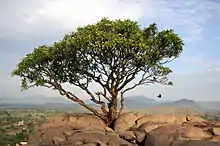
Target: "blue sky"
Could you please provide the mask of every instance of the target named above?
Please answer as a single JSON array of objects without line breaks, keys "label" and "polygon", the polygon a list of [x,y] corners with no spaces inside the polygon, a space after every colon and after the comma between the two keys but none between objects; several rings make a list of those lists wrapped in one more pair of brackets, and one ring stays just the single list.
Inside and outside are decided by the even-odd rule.
[{"label": "blue sky", "polygon": [[[174,72],[170,78],[174,80],[174,87],[164,87],[159,85],[155,85],[147,87],[141,87],[128,94],[135,95],[139,94],[154,98],[159,92],[164,94],[168,100],[176,100],[182,98],[186,98],[198,100],[220,100],[220,90],[216,87],[220,86],[220,18],[220,2],[216,0],[150,0],[59,0],[40,0],[36,1],[22,0],[18,1],[10,0],[0,0],[0,65],[1,69],[0,74],[0,97],[5,97],[9,99],[14,96],[19,100],[20,97],[29,97],[30,102],[33,100],[38,101],[41,99],[35,99],[34,96],[45,96],[49,97],[58,96],[56,92],[45,89],[38,88],[22,93],[20,91],[20,85],[19,78],[15,77],[10,77],[11,70],[14,69],[19,60],[25,55],[30,52],[39,45],[46,44],[50,44],[62,38],[63,34],[70,32],[79,26],[85,25],[90,23],[94,23],[104,17],[108,17],[109,19],[128,18],[139,22],[143,26],[147,26],[155,21],[160,29],[167,29],[171,28],[183,38],[185,44],[183,52],[179,58],[170,64]],[[80,95],[84,95],[79,89],[73,88],[76,93]]]}]

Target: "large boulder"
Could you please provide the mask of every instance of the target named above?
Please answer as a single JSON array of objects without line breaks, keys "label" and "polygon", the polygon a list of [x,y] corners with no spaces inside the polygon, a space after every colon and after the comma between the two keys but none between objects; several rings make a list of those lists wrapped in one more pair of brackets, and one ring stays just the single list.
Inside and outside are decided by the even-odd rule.
[{"label": "large boulder", "polygon": [[124,140],[120,138],[116,135],[103,134],[98,132],[92,131],[94,132],[83,131],[85,132],[80,132],[75,134],[71,137],[64,143],[62,144],[63,146],[71,144],[75,145],[80,144],[89,145],[87,144],[94,145],[110,145],[114,146],[115,145],[127,145],[127,146],[131,145],[131,144]]},{"label": "large boulder", "polygon": [[219,142],[215,142],[200,140],[192,140],[190,141],[186,140],[177,140],[173,142],[172,145],[168,145],[171,146],[220,146],[220,143]]},{"label": "large boulder", "polygon": [[146,133],[151,131],[161,126],[167,125],[169,123],[165,122],[144,122],[146,123],[142,123],[137,129],[137,130],[141,130],[146,132]]},{"label": "large boulder", "polygon": [[213,136],[211,140],[211,141],[216,142],[220,142],[220,136]]},{"label": "large boulder", "polygon": [[58,116],[51,119],[44,124],[39,127],[36,127],[29,139],[28,141],[28,145],[31,146],[56,146],[54,145],[64,146],[91,145],[103,145],[101,146],[110,145],[114,146],[121,145],[127,145],[127,146],[131,145],[130,143],[123,139],[119,137],[119,135],[110,128],[105,125],[104,121],[103,121],[99,118],[93,115],[89,114],[85,114],[79,115],[80,114],[76,114],[74,115],[70,115]]},{"label": "large boulder", "polygon": [[204,140],[208,139],[207,140],[211,138],[213,136],[207,131],[205,130],[207,129],[201,129],[203,128],[194,127],[193,125],[189,125],[184,127],[180,130],[181,134],[181,137],[186,139],[193,140]]},{"label": "large boulder", "polygon": [[146,134],[144,131],[140,131],[136,130],[132,131],[133,130],[127,130],[129,131],[124,131],[118,132],[118,134],[122,139],[126,139],[125,140],[130,142],[134,144],[138,143],[142,143],[144,141]]},{"label": "large boulder", "polygon": [[[48,125],[42,125],[42,129],[39,127],[34,130],[28,141],[28,145],[35,145],[33,146],[42,145],[52,145],[58,141],[62,141],[66,139],[66,135],[68,136],[72,136],[74,134],[74,130],[71,126],[67,125],[63,125],[55,127],[56,126],[52,126],[49,128]],[[47,126],[48,128],[46,128]]]},{"label": "large boulder", "polygon": [[[177,124],[171,124],[159,127],[149,132],[146,136],[145,142],[145,146],[191,146],[199,146],[203,144],[203,145],[212,146],[212,145],[215,146],[220,145],[220,143],[214,143],[217,142],[217,138],[214,140],[212,135],[206,130],[208,129],[204,127],[202,128],[196,127],[193,125],[189,123],[190,124],[175,125]],[[211,142],[211,141],[215,141],[216,142]]]},{"label": "large boulder", "polygon": [[139,126],[144,123],[148,122],[152,122],[156,123],[161,122],[165,123],[169,123],[182,124],[183,122],[187,122],[187,120],[199,122],[205,121],[205,120],[199,117],[195,116],[178,115],[174,114],[173,115],[171,114],[150,114],[152,115],[147,115],[142,117],[138,119],[137,118],[136,124],[137,122],[137,126]]},{"label": "large boulder", "polygon": [[215,133],[215,134],[220,136],[220,127],[214,126],[213,125],[213,130]]},{"label": "large boulder", "polygon": [[201,122],[205,121],[205,120],[199,117],[193,116],[180,115],[170,114],[135,114],[131,112],[129,113],[124,113],[115,121],[114,130],[117,132],[124,131],[128,130],[132,128],[136,128],[141,126],[142,128],[145,127],[145,130],[148,132],[160,126],[162,126],[168,124],[179,124],[179,125],[185,122],[190,121],[197,122]]},{"label": "large boulder", "polygon": [[29,144],[35,144],[48,145],[52,143],[54,143],[54,141],[63,141],[60,139],[65,139],[68,137],[70,137],[80,130],[90,130],[103,131],[103,132],[107,131],[107,127],[103,121],[99,118],[91,114],[75,114],[73,115],[67,114],[63,115],[59,115],[50,119],[44,124],[35,128],[30,137],[28,141]]},{"label": "large boulder", "polygon": [[70,115],[68,114],[66,115],[65,115],[64,119],[68,121],[75,129],[79,129],[92,130],[105,130],[105,129],[107,126],[104,121],[99,118],[100,117],[95,116],[92,114],[74,114]]},{"label": "large boulder", "polygon": [[116,132],[125,131],[136,125],[136,121],[140,118],[144,117],[146,115],[135,113],[137,114],[135,114],[131,112],[127,113],[124,113],[118,117],[118,120],[117,118],[114,125],[114,129]]}]

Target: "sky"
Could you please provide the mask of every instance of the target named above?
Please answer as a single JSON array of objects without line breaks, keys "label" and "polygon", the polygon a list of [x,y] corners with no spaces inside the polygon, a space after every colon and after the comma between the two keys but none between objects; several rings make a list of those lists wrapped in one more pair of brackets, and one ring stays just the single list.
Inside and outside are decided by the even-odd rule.
[{"label": "sky", "polygon": [[[173,61],[170,65],[173,72],[170,78],[175,84],[171,87],[158,85],[144,86],[138,88],[127,94],[127,96],[134,95],[143,95],[149,98],[154,98],[161,92],[167,100],[177,100],[183,98],[204,101],[211,101],[220,100],[220,42],[220,1],[216,0],[137,0],[46,0],[40,0],[36,1],[24,0],[0,0],[0,94],[0,102],[4,100],[12,100],[16,102],[38,102],[42,101],[46,98],[52,101],[57,101],[61,98],[57,92],[42,88],[35,88],[21,93],[20,86],[20,81],[19,77],[11,77],[10,73],[15,68],[17,63],[28,53],[32,52],[35,47],[44,44],[48,45],[60,40],[64,34],[73,31],[78,27],[83,25],[95,23],[105,16],[111,19],[123,19],[128,18],[137,22],[144,27],[152,23],[157,23],[159,29],[172,29],[184,39],[184,50],[179,58]],[[76,94],[84,98],[85,94],[78,88],[68,86],[68,88]],[[98,90],[95,85],[93,90]]]}]

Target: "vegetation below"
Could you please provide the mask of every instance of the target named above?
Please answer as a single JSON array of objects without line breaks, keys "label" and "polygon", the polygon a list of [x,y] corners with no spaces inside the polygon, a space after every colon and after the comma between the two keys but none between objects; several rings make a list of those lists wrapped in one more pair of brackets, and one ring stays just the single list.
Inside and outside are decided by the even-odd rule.
[{"label": "vegetation below", "polygon": [[29,137],[30,134],[33,130],[36,125],[38,125],[43,124],[46,120],[52,116],[60,113],[60,111],[50,110],[0,110],[0,145],[2,146],[9,145],[7,144],[13,145],[19,142],[26,141]]}]

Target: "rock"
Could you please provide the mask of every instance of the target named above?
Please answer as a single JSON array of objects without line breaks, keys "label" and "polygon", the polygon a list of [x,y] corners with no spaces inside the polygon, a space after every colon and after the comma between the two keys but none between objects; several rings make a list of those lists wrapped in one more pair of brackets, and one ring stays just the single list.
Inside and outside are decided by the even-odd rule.
[{"label": "rock", "polygon": [[137,129],[142,131],[149,132],[161,126],[163,126],[167,124],[166,122],[144,122],[146,123],[142,123]]},{"label": "rock", "polygon": [[135,125],[135,121],[140,117],[137,115],[132,114],[134,113],[124,113],[118,117],[118,120],[117,118],[114,125],[114,129],[116,132],[125,131],[127,130],[134,125]]},{"label": "rock", "polygon": [[73,130],[71,131],[64,131],[63,134],[64,135],[67,140],[69,136],[70,137],[75,134],[75,131]]},{"label": "rock", "polygon": [[105,131],[108,132],[114,132],[114,130],[108,127],[105,127]]},{"label": "rock", "polygon": [[32,133],[28,141],[29,144],[37,145],[41,144],[52,145],[54,136],[55,137],[59,137],[63,139],[68,139],[68,138],[73,136],[75,133],[84,131],[88,131],[87,134],[90,131],[95,131],[96,133],[100,132],[103,136],[106,132],[107,131],[111,131],[111,129],[107,127],[103,120],[91,114],[77,114],[69,115],[71,114],[67,114],[65,115],[60,115],[50,119],[44,124],[39,127],[36,127]]},{"label": "rock", "polygon": [[106,135],[106,132],[99,130],[87,130],[81,129],[83,130],[76,130],[75,133],[79,133],[81,132],[88,133],[96,133],[104,135]]},{"label": "rock", "polygon": [[213,146],[213,143],[206,142],[204,141],[209,141],[212,137],[211,135],[202,128],[195,127],[194,125],[182,125],[184,126],[176,125],[166,125],[157,128],[148,133],[145,140],[145,145],[148,146],[162,146],[160,145],[167,146],[171,146],[169,145],[176,146],[193,146],[193,145],[197,146],[197,144],[202,146],[202,142],[200,141],[203,141],[203,143],[212,144]]},{"label": "rock", "polygon": [[122,139],[117,135],[116,134],[114,135],[103,134],[98,132],[98,133],[94,131],[95,132],[91,131],[82,131],[84,132],[80,132],[75,134],[71,137],[64,143],[64,145],[67,144],[74,143],[78,141],[80,141],[87,144],[88,143],[95,143],[101,145],[105,144],[112,145],[112,146],[117,145],[115,146],[122,144],[131,145],[128,142]]},{"label": "rock", "polygon": [[144,131],[134,131],[134,133],[136,137],[136,141],[140,143],[143,142],[146,136],[146,132]]},{"label": "rock", "polygon": [[145,146],[170,146],[172,142],[179,138],[180,136],[180,134],[175,130],[179,128],[179,127],[175,125],[171,125],[167,126],[163,126],[156,129],[147,134],[145,140]]},{"label": "rock", "polygon": [[220,136],[215,136],[211,138],[210,141],[216,142],[220,142]]},{"label": "rock", "polygon": [[214,122],[214,124],[216,127],[220,127],[220,122]]},{"label": "rock", "polygon": [[193,125],[189,125],[187,126],[181,129],[183,130],[179,131],[181,132],[181,137],[186,138],[192,140],[200,140],[209,139],[211,136],[209,133],[201,128],[195,127]]},{"label": "rock", "polygon": [[28,142],[28,144],[33,145],[53,145],[53,143],[54,137],[58,137],[62,139],[66,139],[66,136],[62,133],[69,132],[73,131],[72,128],[66,125],[59,126],[57,127],[51,126],[51,128],[48,128],[48,123],[45,123],[47,124],[41,126],[41,127],[36,128],[32,133],[32,134],[29,139]]},{"label": "rock", "polygon": [[70,141],[74,143],[74,142],[78,141],[82,141],[84,143],[107,143],[109,139],[107,136],[100,133],[93,132],[89,132],[89,133],[85,131],[84,132],[80,132],[75,134],[71,137],[70,137],[68,141]]},{"label": "rock", "polygon": [[83,145],[84,144],[80,141],[76,141],[75,143],[74,141],[74,145],[79,146],[79,145]]},{"label": "rock", "polygon": [[[136,122],[137,122],[137,124],[138,128],[142,123],[151,122],[157,123],[158,122],[170,123],[181,124],[184,122],[188,122],[186,120],[186,115],[176,115],[160,114],[150,114],[152,115],[148,115],[138,119]],[[200,122],[204,121],[204,119],[194,116],[189,116],[187,117],[191,120],[189,121],[195,121]]]},{"label": "rock", "polygon": [[105,129],[107,126],[104,121],[99,118],[100,117],[95,116],[92,114],[79,114],[75,116],[69,116],[69,121],[75,129],[93,130],[101,130],[105,131]]},{"label": "rock", "polygon": [[128,113],[124,113],[117,119],[115,123],[114,128],[117,132],[110,128],[99,118],[93,115],[89,114],[85,114],[79,115],[80,114],[62,116],[53,118],[48,121],[44,124],[39,127],[36,127],[33,132],[28,141],[28,146],[39,146],[37,145],[46,146],[54,145],[67,146],[78,146],[82,145],[91,146],[97,145],[104,146],[108,145],[113,146],[134,146],[139,144],[143,144],[146,146],[202,146],[202,144],[205,146],[220,146],[220,143],[216,143],[220,141],[220,136],[212,136],[208,130],[211,127],[213,127],[213,131],[217,134],[220,127],[210,122],[200,121],[193,121],[193,117],[188,121],[183,122],[185,118],[180,116],[174,117],[166,115],[149,115],[141,116],[137,114]]},{"label": "rock", "polygon": [[220,143],[213,142],[207,141],[202,141],[204,140],[198,141],[194,140],[194,141],[181,140],[177,140],[173,142],[172,145],[173,146],[220,146]]},{"label": "rock", "polygon": [[136,137],[133,131],[120,131],[122,132],[118,132],[119,136],[124,139],[127,140],[131,141],[136,140]]},{"label": "rock", "polygon": [[106,134],[107,136],[111,136],[120,138],[118,134],[119,133],[113,132],[107,132]]},{"label": "rock", "polygon": [[53,140],[54,145],[61,145],[64,141],[65,143],[65,139],[58,137],[54,137]]},{"label": "rock", "polygon": [[214,127],[213,130],[215,134],[220,136],[220,127]]},{"label": "rock", "polygon": [[[81,146],[97,146],[97,143],[86,143],[88,144],[84,144]],[[101,144],[100,143],[100,145],[101,145]]]},{"label": "rock", "polygon": [[110,137],[108,144],[107,142],[106,144],[110,146],[132,146],[135,144],[132,144],[123,139],[119,138],[116,137],[118,136],[112,137],[114,136]]}]

